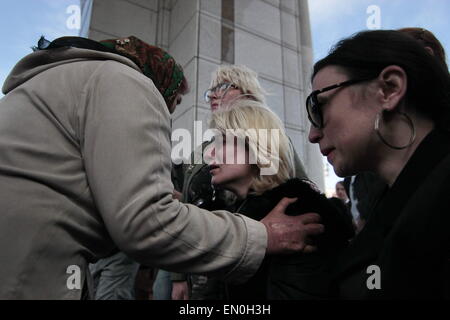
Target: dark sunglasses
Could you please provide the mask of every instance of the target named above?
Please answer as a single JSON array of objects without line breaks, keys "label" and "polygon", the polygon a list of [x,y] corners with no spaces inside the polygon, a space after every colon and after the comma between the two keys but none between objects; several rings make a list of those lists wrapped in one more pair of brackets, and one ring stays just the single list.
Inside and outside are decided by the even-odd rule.
[{"label": "dark sunglasses", "polygon": [[366,81],[373,80],[370,78],[361,79],[349,80],[333,85],[320,89],[314,91],[307,97],[306,102],[306,107],[308,118],[313,126],[320,129],[323,128],[323,116],[322,112],[321,105],[318,100],[317,96],[321,93],[337,88],[347,86]]}]

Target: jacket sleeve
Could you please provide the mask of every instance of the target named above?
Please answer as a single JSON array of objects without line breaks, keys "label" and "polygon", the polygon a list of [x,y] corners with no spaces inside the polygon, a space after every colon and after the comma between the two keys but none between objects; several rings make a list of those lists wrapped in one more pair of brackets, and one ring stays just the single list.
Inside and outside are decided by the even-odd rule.
[{"label": "jacket sleeve", "polygon": [[148,78],[133,69],[114,61],[101,62],[86,84],[84,92],[77,110],[81,149],[90,190],[102,219],[113,240],[120,249],[140,263],[172,271],[195,273],[219,272],[229,281],[236,279],[243,281],[257,270],[265,254],[267,235],[264,225],[241,215],[223,211],[209,212],[172,199],[173,185],[171,181],[171,149],[169,113],[162,97]]}]

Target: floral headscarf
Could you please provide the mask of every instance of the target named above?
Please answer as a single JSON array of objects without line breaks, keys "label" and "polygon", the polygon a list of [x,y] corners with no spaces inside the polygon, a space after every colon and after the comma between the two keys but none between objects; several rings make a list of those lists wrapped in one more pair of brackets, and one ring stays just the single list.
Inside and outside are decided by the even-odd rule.
[{"label": "floral headscarf", "polygon": [[118,54],[130,59],[139,67],[143,74],[152,80],[160,93],[161,93],[168,107],[171,107],[183,82],[184,76],[182,68],[174,59],[174,58],[161,48],[150,45],[133,36],[125,38],[103,40],[99,42],[87,38],[79,37],[61,37],[51,42],[47,40],[42,36],[39,40],[37,46],[32,48],[34,51],[51,49],[63,47],[75,47],[107,52]]},{"label": "floral headscarf", "polygon": [[176,62],[172,56],[162,49],[158,47],[150,45],[133,36],[125,38],[113,39],[104,40],[100,41],[101,44],[115,51],[119,54],[128,58],[135,62],[144,74],[152,80],[157,88],[164,98],[169,108],[177,96],[177,92],[181,85],[184,77],[182,67]]}]

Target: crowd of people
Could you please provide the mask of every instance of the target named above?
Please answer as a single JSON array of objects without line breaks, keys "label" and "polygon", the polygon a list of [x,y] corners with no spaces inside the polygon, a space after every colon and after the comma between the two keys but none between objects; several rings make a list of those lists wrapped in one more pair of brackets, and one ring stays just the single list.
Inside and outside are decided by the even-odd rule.
[{"label": "crowd of people", "polygon": [[[327,56],[315,63],[311,81],[313,90],[304,103],[311,126],[308,141],[317,145],[342,180],[336,184],[336,197],[328,199],[310,179],[280,119],[270,108],[256,72],[240,65],[221,65],[214,72],[203,97],[211,110],[209,125],[216,135],[191,152],[191,160],[178,165],[171,162],[170,116],[190,88],[182,69],[170,54],[135,37],[95,41],[78,37],[63,37],[50,42],[40,39],[36,51],[18,62],[3,86],[4,97],[0,102],[0,203],[2,210],[0,217],[0,261],[9,261],[0,267],[0,299],[123,299],[190,300],[251,300],[450,298],[450,205],[445,196],[450,177],[450,80],[443,47],[431,32],[418,27],[395,30],[363,31],[336,43]],[[373,265],[380,272],[376,285],[367,285]],[[259,132],[276,132],[276,139],[261,139]],[[268,164],[277,163],[277,171],[267,174]],[[136,295],[139,288],[148,294]]]}]

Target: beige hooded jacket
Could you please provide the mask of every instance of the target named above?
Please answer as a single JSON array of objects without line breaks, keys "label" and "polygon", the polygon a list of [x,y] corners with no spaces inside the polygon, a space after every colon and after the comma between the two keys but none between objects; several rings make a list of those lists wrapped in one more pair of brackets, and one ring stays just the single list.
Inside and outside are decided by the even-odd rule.
[{"label": "beige hooded jacket", "polygon": [[267,235],[264,225],[243,216],[223,211],[211,213],[172,199],[170,120],[169,113],[162,97],[149,78],[144,76],[132,61],[115,54],[75,48],[61,48],[31,53],[17,64],[3,86],[4,97],[0,100],[0,299],[80,299],[83,287],[87,285],[87,264],[114,252],[116,247],[140,263],[175,271],[194,273],[216,271],[225,274],[228,279],[244,280],[256,271],[265,254]]}]

